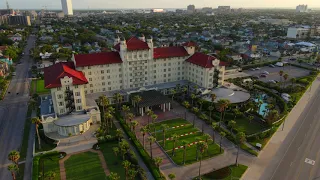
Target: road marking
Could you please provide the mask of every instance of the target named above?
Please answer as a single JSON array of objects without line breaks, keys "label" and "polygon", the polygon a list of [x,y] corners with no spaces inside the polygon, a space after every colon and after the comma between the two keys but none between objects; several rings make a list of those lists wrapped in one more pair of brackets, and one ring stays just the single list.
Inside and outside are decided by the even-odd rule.
[{"label": "road marking", "polygon": [[305,164],[306,163],[313,165],[315,164],[315,161],[308,158],[306,158],[305,160]]}]

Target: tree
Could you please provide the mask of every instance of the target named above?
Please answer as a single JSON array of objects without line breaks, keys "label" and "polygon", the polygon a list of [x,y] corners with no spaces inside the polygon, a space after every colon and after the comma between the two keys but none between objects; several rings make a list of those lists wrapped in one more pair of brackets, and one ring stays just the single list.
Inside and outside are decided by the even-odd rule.
[{"label": "tree", "polygon": [[168,175],[168,176],[170,180],[174,180],[176,178],[175,174],[172,173]]},{"label": "tree", "polygon": [[196,115],[199,111],[200,110],[196,107],[193,107],[192,110]]},{"label": "tree", "polygon": [[204,102],[204,100],[200,98],[198,99],[198,103],[200,106],[200,111],[202,111],[202,107]]},{"label": "tree", "polygon": [[176,143],[178,142],[179,138],[180,137],[176,134],[173,134],[172,137],[173,143],[172,156],[174,156],[175,152]]},{"label": "tree", "polygon": [[155,113],[151,110],[149,108],[146,112],[146,113],[148,117],[148,126],[150,123],[150,117]]},{"label": "tree", "polygon": [[134,106],[137,107],[137,113],[138,111],[138,107],[139,109],[138,105],[142,100],[141,96],[137,95],[136,94],[133,98]]},{"label": "tree", "polygon": [[106,112],[104,115],[104,119],[106,119],[106,122],[107,132],[109,135],[110,130],[109,132],[109,120],[114,117],[112,115],[110,112]]},{"label": "tree", "polygon": [[110,172],[110,174],[108,178],[111,180],[120,180],[120,176],[116,173],[112,172]]},{"label": "tree", "polygon": [[231,102],[227,99],[220,99],[217,103],[218,107],[218,111],[219,110],[221,114],[219,122],[219,128],[221,125],[221,121],[224,121],[224,115],[223,115],[225,111],[228,107],[230,103]]},{"label": "tree", "polygon": [[14,163],[18,166],[18,162],[20,158],[20,153],[18,151],[14,150],[12,150],[8,155],[8,160],[12,161]]},{"label": "tree", "polygon": [[142,133],[143,139],[143,146],[145,149],[145,136],[148,131],[148,128],[146,126],[142,126],[144,127],[141,127],[140,132]]},{"label": "tree", "polygon": [[189,145],[188,141],[184,140],[181,141],[183,148],[184,151],[183,156],[183,164],[185,164],[186,156],[186,149],[188,145],[189,147]]},{"label": "tree", "polygon": [[122,140],[119,145],[121,153],[122,153],[122,155],[123,161],[125,159],[125,155],[128,151],[130,148],[130,146],[128,142],[124,140]]},{"label": "tree", "polygon": [[199,180],[201,180],[201,170],[202,156],[204,152],[204,151],[208,149],[208,144],[205,142],[199,142],[197,145],[200,153],[200,157],[199,172]]},{"label": "tree", "polygon": [[185,101],[182,103],[185,108],[188,109],[190,106],[189,102],[187,101]]},{"label": "tree", "polygon": [[232,131],[236,124],[237,123],[233,120],[231,120],[230,122],[229,120],[228,126],[229,126],[231,130],[230,129],[232,135],[233,133],[233,131]]},{"label": "tree", "polygon": [[120,151],[118,147],[113,147],[112,149],[116,157],[117,155],[118,157],[118,155]]},{"label": "tree", "polygon": [[8,167],[8,169],[11,173],[13,180],[16,180],[16,174],[19,170],[19,169],[17,164],[10,164]]},{"label": "tree", "polygon": [[210,106],[208,107],[209,113],[210,122],[212,122],[212,112],[214,109],[214,107],[212,106]]},{"label": "tree", "polygon": [[[103,107],[103,114],[107,113],[106,112],[105,108],[109,105],[109,100],[106,96],[102,95],[101,95],[98,100],[98,104]],[[106,126],[105,118],[103,115],[103,124],[104,122]]]},{"label": "tree", "polygon": [[123,98],[121,94],[119,93],[115,93],[113,96],[113,98],[115,101],[117,105],[117,109],[118,109],[121,102]]},{"label": "tree", "polygon": [[165,136],[166,130],[170,127],[166,124],[161,124],[161,128],[163,133],[163,146],[165,149],[165,144],[166,140],[165,142],[166,138]]},{"label": "tree", "polygon": [[30,105],[32,110],[36,110],[37,102],[37,101],[32,98],[31,100],[30,98],[29,105]]},{"label": "tree", "polygon": [[282,77],[284,73],[284,71],[280,70],[279,73],[281,83],[282,81]]},{"label": "tree", "polygon": [[55,179],[56,175],[57,174],[53,171],[49,171],[47,172],[46,172],[44,176],[46,180],[51,180]]},{"label": "tree", "polygon": [[128,171],[131,166],[131,162],[130,162],[126,160],[125,159],[122,163],[123,168],[125,169],[125,174],[127,180],[128,177]]},{"label": "tree", "polygon": [[110,105],[107,109],[107,112],[111,114],[111,116],[108,120],[109,124],[110,122],[110,127],[113,128],[113,115],[115,112],[115,108],[114,108],[111,106]]},{"label": "tree", "polygon": [[196,95],[195,94],[191,94],[192,106],[194,106],[194,100],[196,97]]},{"label": "tree", "polygon": [[135,133],[133,134],[137,134],[135,132],[136,125],[137,127],[139,123],[137,122],[139,121],[132,121],[131,123],[132,131]]},{"label": "tree", "polygon": [[129,169],[128,174],[130,180],[134,180],[134,179],[136,176],[138,172],[134,169]]},{"label": "tree", "polygon": [[220,141],[220,154],[222,150],[222,142],[223,138],[227,135],[226,134],[225,132],[221,132],[220,135],[221,136]]},{"label": "tree", "polygon": [[215,141],[215,131],[216,131],[218,126],[217,123],[213,122],[212,123],[211,125],[213,129],[212,139],[214,143]]},{"label": "tree", "polygon": [[266,116],[266,120],[269,125],[273,125],[271,124],[276,121],[279,117],[279,114],[277,110],[272,110],[271,112],[270,110]]},{"label": "tree", "polygon": [[154,160],[155,165],[159,168],[159,167],[163,160],[163,158],[159,157],[155,157]]},{"label": "tree", "polygon": [[216,101],[216,94],[211,94],[211,98],[212,104],[213,106],[215,99]]},{"label": "tree", "polygon": [[[128,113],[126,119],[129,120],[130,124],[133,119],[134,117],[134,114],[132,113]],[[126,120],[126,122],[127,122],[127,121]]]},{"label": "tree", "polygon": [[116,136],[118,139],[118,143],[120,143],[120,142],[123,137],[123,131],[121,129],[117,129],[116,132]]},{"label": "tree", "polygon": [[39,149],[41,149],[40,139],[39,130],[39,126],[41,123],[41,119],[37,117],[35,117],[31,119],[32,123],[35,124],[37,136],[38,141]]},{"label": "tree", "polygon": [[128,113],[129,111],[130,113],[130,107],[126,105],[123,105],[122,108],[123,114],[124,112],[124,117],[126,117]]},{"label": "tree", "polygon": [[171,88],[170,92],[172,95],[172,102],[174,98],[175,93],[176,95],[176,90],[172,89]]},{"label": "tree", "polygon": [[251,123],[254,118],[255,117],[251,115],[247,118],[249,119],[249,123]]},{"label": "tree", "polygon": [[154,127],[154,136],[156,133],[155,121],[156,121],[158,117],[156,114],[152,114],[154,115],[151,115],[152,122]]},{"label": "tree", "polygon": [[239,109],[235,108],[236,109],[233,109],[234,116],[234,120],[236,120],[236,117],[241,115],[242,114]]},{"label": "tree", "polygon": [[152,149],[152,145],[156,140],[157,139],[152,136],[149,136],[148,138],[150,145],[150,155],[152,160],[153,158]]},{"label": "tree", "polygon": [[244,143],[246,140],[245,136],[246,137],[245,133],[241,132],[239,132],[236,137],[236,141],[238,145],[238,149],[236,159],[236,163],[235,163],[237,167],[238,165],[238,158],[240,147],[240,145]]},{"label": "tree", "polygon": [[284,80],[284,85],[287,80],[289,76],[286,72],[283,76]]}]

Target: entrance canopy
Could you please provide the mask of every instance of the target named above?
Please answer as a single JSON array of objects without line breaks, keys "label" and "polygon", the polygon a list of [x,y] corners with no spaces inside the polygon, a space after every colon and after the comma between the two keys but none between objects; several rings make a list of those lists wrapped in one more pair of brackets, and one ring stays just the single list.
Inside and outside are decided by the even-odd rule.
[{"label": "entrance canopy", "polygon": [[151,107],[157,105],[168,103],[172,102],[171,101],[171,99],[167,97],[158,91],[152,90],[148,91],[145,91],[137,93],[132,94],[132,96],[138,95],[140,96],[142,100],[138,103],[138,107]]}]

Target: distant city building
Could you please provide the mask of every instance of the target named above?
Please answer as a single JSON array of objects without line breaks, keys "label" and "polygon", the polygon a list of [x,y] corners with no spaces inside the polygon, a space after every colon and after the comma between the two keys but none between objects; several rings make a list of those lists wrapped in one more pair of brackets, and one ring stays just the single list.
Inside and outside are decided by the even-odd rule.
[{"label": "distant city building", "polygon": [[296,12],[307,12],[308,10],[308,5],[298,5],[296,8]]},{"label": "distant city building", "polygon": [[10,25],[20,25],[31,26],[31,21],[30,16],[18,15],[16,16],[9,16],[9,21],[8,21]]},{"label": "distant city building", "polygon": [[62,5],[62,9],[65,15],[69,15],[67,16],[73,15],[72,0],[61,0]]},{"label": "distant city building", "polygon": [[163,9],[152,9],[151,11],[154,13],[162,13],[166,11]]},{"label": "distant city building", "polygon": [[176,13],[183,13],[185,11],[181,9],[176,9]]},{"label": "distant city building", "polygon": [[294,39],[306,39],[306,38],[320,35],[320,27],[312,26],[313,27],[307,26],[298,26],[294,27],[289,27],[287,31],[287,38]]},{"label": "distant city building", "polygon": [[0,9],[0,15],[15,15],[15,11],[12,9]]},{"label": "distant city building", "polygon": [[8,22],[9,16],[5,15],[1,15],[3,16],[0,16],[0,25],[4,24],[8,24]]},{"label": "distant city building", "polygon": [[187,12],[190,13],[194,13],[195,11],[195,5],[189,5],[187,8]]},{"label": "distant city building", "polygon": [[213,11],[212,7],[205,7],[203,8],[202,8],[201,12],[208,14],[212,13]]},{"label": "distant city building", "polygon": [[230,12],[231,11],[231,7],[229,6],[218,6],[218,12],[221,13]]}]

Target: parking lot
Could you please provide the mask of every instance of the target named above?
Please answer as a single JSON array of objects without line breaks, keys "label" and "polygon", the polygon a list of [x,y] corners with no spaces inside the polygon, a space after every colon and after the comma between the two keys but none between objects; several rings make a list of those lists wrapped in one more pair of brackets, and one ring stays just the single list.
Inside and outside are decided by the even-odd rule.
[{"label": "parking lot", "polygon": [[[260,81],[267,82],[270,80],[273,80],[280,81],[280,77],[279,73],[281,70],[284,71],[284,75],[286,72],[289,76],[289,79],[294,78],[292,77],[296,78],[309,75],[309,70],[304,69],[293,66],[275,67],[264,66],[259,68],[261,69],[259,70],[246,70],[242,72],[235,73],[226,75],[226,79],[239,77],[254,76],[258,76]],[[270,74],[266,76],[268,77],[260,77],[260,74],[264,73],[264,71],[270,72],[268,73]]]}]

